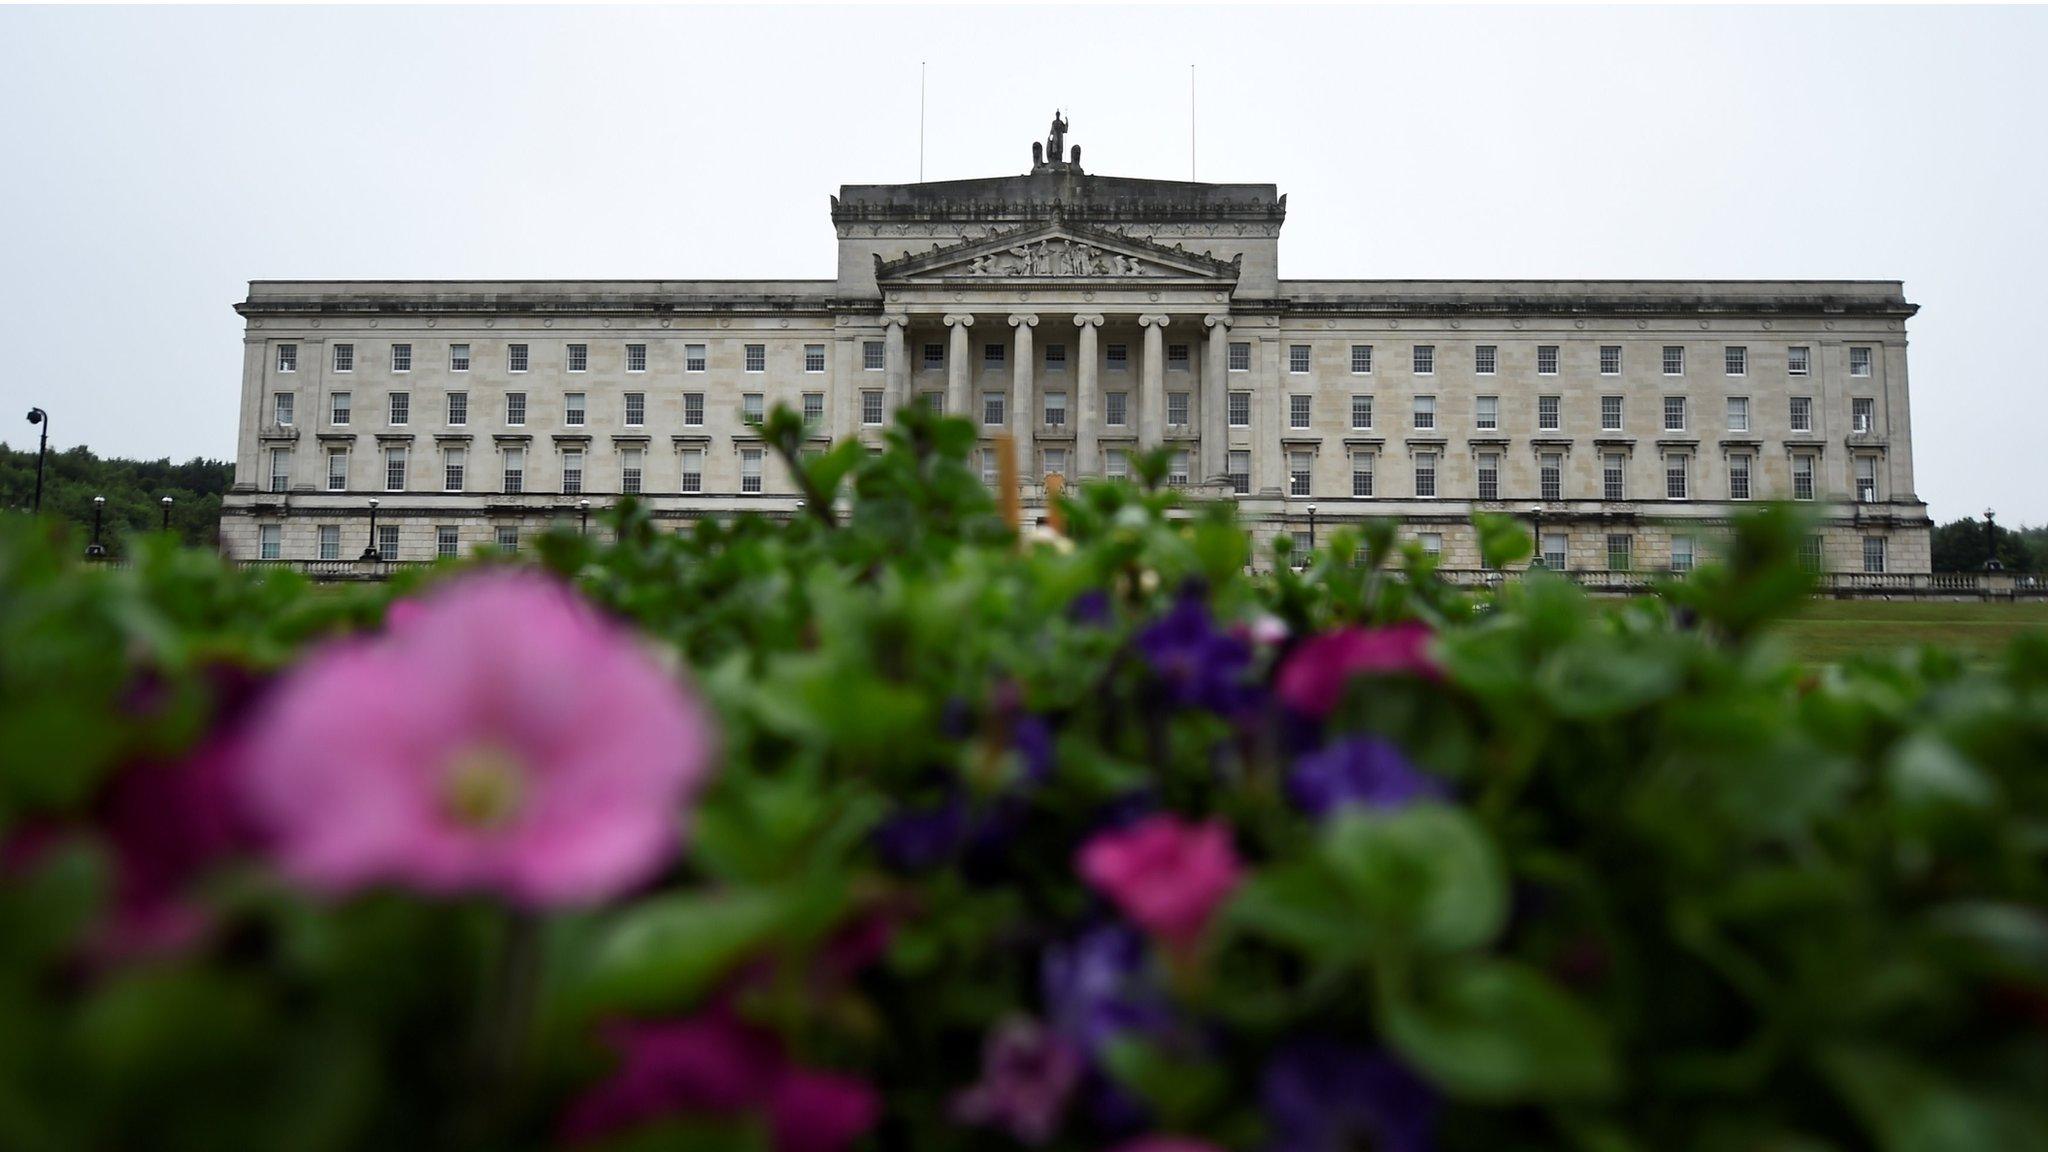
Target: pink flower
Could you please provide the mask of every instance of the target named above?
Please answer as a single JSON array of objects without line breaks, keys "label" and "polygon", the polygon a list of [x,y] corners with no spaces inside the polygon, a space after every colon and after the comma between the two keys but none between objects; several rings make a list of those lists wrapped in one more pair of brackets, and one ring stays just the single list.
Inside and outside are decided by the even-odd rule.
[{"label": "pink flower", "polygon": [[853,1077],[792,1067],[775,1080],[767,1101],[774,1152],[836,1152],[851,1145],[874,1125],[880,1114],[880,1099],[869,1085]]},{"label": "pink flower", "polygon": [[240,764],[238,739],[231,733],[213,736],[179,761],[133,764],[113,780],[101,816],[113,852],[116,884],[112,915],[104,926],[101,947],[111,957],[180,949],[198,940],[210,921],[186,890],[206,870],[234,854],[251,848],[254,836],[240,810],[234,784]]},{"label": "pink flower", "polygon": [[953,1116],[961,1123],[1000,1127],[1025,1144],[1043,1144],[1055,1134],[1083,1070],[1082,1054],[1066,1041],[1032,1019],[1011,1019],[990,1032],[984,1046],[982,1080],[954,1097]]},{"label": "pink flower", "polygon": [[1174,948],[1185,948],[1197,942],[1214,912],[1240,883],[1241,871],[1228,828],[1218,820],[1192,825],[1168,813],[1150,817],[1125,830],[1100,834],[1083,846],[1077,858],[1077,870],[1088,883],[1109,897],[1135,923]]},{"label": "pink flower", "polygon": [[1175,1136],[1151,1135],[1132,1140],[1118,1146],[1113,1152],[1224,1152],[1219,1146],[1205,1141]]},{"label": "pink flower", "polygon": [[1341,699],[1348,683],[1354,676],[1400,674],[1434,677],[1437,671],[1426,650],[1432,634],[1427,626],[1414,621],[1376,629],[1348,628],[1307,639],[1287,659],[1279,672],[1276,688],[1280,699],[1295,711],[1313,717],[1325,717]]},{"label": "pink flower", "polygon": [[241,781],[249,809],[285,872],[310,887],[337,894],[384,881],[434,893],[489,892],[527,906],[584,904],[613,898],[653,877],[680,848],[690,806],[707,773],[712,733],[698,706],[621,627],[603,619],[563,585],[535,573],[498,571],[457,579],[418,598],[418,612],[381,636],[338,642],[304,659],[254,720]]}]

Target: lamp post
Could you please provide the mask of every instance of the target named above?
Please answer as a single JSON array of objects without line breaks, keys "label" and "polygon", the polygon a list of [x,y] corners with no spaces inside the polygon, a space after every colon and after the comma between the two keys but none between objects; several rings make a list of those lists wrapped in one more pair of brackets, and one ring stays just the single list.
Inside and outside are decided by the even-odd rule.
[{"label": "lamp post", "polygon": [[587,527],[590,508],[590,501],[586,498],[579,501],[579,534],[587,535]]},{"label": "lamp post", "polygon": [[166,495],[161,498],[162,518],[161,528],[167,533],[170,529],[170,517],[174,501],[171,496]]},{"label": "lamp post", "polygon": [[367,546],[360,559],[364,561],[374,562],[381,559],[376,544],[376,525],[379,500],[373,497],[368,500],[370,512]]},{"label": "lamp post", "polygon": [[1534,556],[1530,567],[1535,568],[1545,567],[1543,552],[1542,530],[1543,506],[1539,503],[1532,506],[1531,511],[1533,528],[1532,533],[1534,544]]},{"label": "lamp post", "polygon": [[47,450],[49,418],[45,410],[33,406],[26,415],[30,425],[39,425],[41,430],[37,460],[36,479],[33,509],[39,515],[43,489],[44,461]]},{"label": "lamp post", "polygon": [[94,511],[93,532],[91,541],[86,551],[86,558],[91,559],[103,559],[107,552],[101,542],[101,534],[103,510],[106,502],[103,495],[96,495],[93,499]]},{"label": "lamp post", "polygon": [[1987,530],[1987,557],[1984,567],[1987,572],[2002,571],[2002,566],[1996,557],[1996,544],[1997,540],[1995,522],[1995,511],[1987,506],[1984,514]]},{"label": "lamp post", "polygon": [[1312,503],[1307,506],[1309,521],[1309,547],[1311,554],[1317,549],[1317,506]]}]

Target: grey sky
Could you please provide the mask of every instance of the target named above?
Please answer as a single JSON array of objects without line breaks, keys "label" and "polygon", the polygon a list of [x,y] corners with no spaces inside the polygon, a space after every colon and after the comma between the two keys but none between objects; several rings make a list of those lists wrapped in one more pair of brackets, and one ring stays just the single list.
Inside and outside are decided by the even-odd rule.
[{"label": "grey sky", "polygon": [[1900,278],[1923,312],[1909,327],[1919,494],[1940,521],[1995,505],[2005,523],[2048,521],[2048,488],[2033,465],[2048,418],[2042,347],[2048,271],[2046,11],[2021,9],[1319,9],[554,10],[481,9],[0,9],[0,439],[24,444],[30,403],[52,409],[57,443],[134,456],[233,455],[241,326],[230,308],[250,278],[830,277],[834,261],[826,198],[841,183],[915,179],[919,60],[930,61],[926,177],[943,179],[1022,172],[1055,104],[1067,107],[1091,172],[1183,179],[1188,175],[1188,64],[1200,65],[1200,179],[1273,182],[1290,195],[1281,271],[1287,277]]}]

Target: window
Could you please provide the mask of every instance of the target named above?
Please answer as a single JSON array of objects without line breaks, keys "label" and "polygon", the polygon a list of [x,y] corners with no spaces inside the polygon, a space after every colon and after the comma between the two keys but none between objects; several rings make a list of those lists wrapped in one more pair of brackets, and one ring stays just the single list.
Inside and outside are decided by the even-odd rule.
[{"label": "window", "polygon": [[880,426],[884,421],[884,392],[880,390],[865,390],[860,393],[861,403],[862,422],[864,426]]},{"label": "window", "polygon": [[1112,372],[1123,372],[1128,370],[1128,346],[1121,343],[1113,343],[1106,346],[1106,362],[1108,370]]},{"label": "window", "polygon": [[1418,375],[1428,375],[1434,373],[1434,357],[1435,349],[1433,345],[1415,345],[1412,351],[1412,371]]},{"label": "window", "polygon": [[1867,346],[1852,346],[1849,351],[1850,376],[1855,377],[1869,377],[1872,373],[1872,349]]},{"label": "window", "polygon": [[464,490],[466,479],[466,450],[459,446],[451,446],[444,450],[444,490],[448,492],[460,492]]},{"label": "window", "polygon": [[1877,499],[1876,458],[1872,456],[1858,456],[1856,460],[1856,497],[1859,502],[1873,502]]},{"label": "window", "polygon": [[804,372],[813,374],[822,373],[826,370],[826,363],[825,344],[806,344],[804,350]]},{"label": "window", "polygon": [[984,405],[983,421],[986,426],[1000,426],[1006,423],[1005,394],[1000,392],[990,392],[983,395]]},{"label": "window", "polygon": [[1797,433],[1812,433],[1812,398],[1804,396],[1789,397],[1789,421],[1790,431]]},{"label": "window", "polygon": [[1250,492],[1250,452],[1246,450],[1231,450],[1226,455],[1226,473],[1234,493],[1242,495]]},{"label": "window", "polygon": [[346,491],[348,476],[348,453],[346,449],[330,449],[327,454],[326,487],[328,491]]},{"label": "window", "polygon": [[1297,570],[1305,569],[1312,559],[1311,539],[1309,533],[1303,530],[1290,530],[1287,535],[1292,546],[1290,550],[1291,566]]},{"label": "window", "polygon": [[1632,537],[1627,534],[1610,533],[1606,537],[1607,570],[1614,572],[1626,572],[1632,569]]},{"label": "window", "polygon": [[1671,453],[1666,455],[1665,460],[1667,499],[1682,500],[1687,498],[1689,486],[1688,457],[1683,453]]},{"label": "window", "polygon": [[270,479],[269,490],[274,493],[286,492],[289,488],[291,452],[289,448],[275,448],[270,450]]},{"label": "window", "polygon": [[[645,423],[645,392],[626,392],[624,396],[624,408],[623,419],[625,427],[642,427]],[[807,395],[806,402],[806,413],[808,418],[809,404]]]},{"label": "window", "polygon": [[519,530],[517,526],[511,525],[502,525],[495,528],[494,539],[497,548],[507,553],[516,553],[519,549]]},{"label": "window", "polygon": [[1672,537],[1671,546],[1671,572],[1680,574],[1689,573],[1695,565],[1694,539],[1690,536],[1681,535]]},{"label": "window", "polygon": [[1731,377],[1738,377],[1746,375],[1747,365],[1747,348],[1740,346],[1729,346],[1724,349],[1724,374]]},{"label": "window", "polygon": [[1228,345],[1227,364],[1228,371],[1235,372],[1248,372],[1250,368],[1250,352],[1251,346],[1249,342],[1233,342]]},{"label": "window", "polygon": [[1542,431],[1556,431],[1561,429],[1561,398],[1557,396],[1539,396],[1538,401],[1538,429]]},{"label": "window", "polygon": [[508,426],[523,426],[526,422],[526,394],[522,392],[508,392],[505,397],[506,403],[506,422]]},{"label": "window", "polygon": [[1559,347],[1554,345],[1544,345],[1537,348],[1537,371],[1539,375],[1558,375]]},{"label": "window", "polygon": [[[984,343],[984,368],[993,368],[1002,366],[1005,362],[1005,346],[1000,343]],[[878,363],[873,367],[879,367]]]},{"label": "window", "polygon": [[471,368],[471,356],[470,345],[466,343],[457,343],[449,345],[449,368],[451,372],[468,372]]},{"label": "window", "polygon": [[436,527],[436,555],[440,558],[453,558],[459,556],[459,531],[457,527],[444,525]]},{"label": "window", "polygon": [[1886,538],[1875,536],[1866,536],[1862,541],[1863,572],[1873,574],[1883,574],[1886,570]]},{"label": "window", "polygon": [[1441,556],[1443,540],[1442,534],[1438,532],[1423,532],[1418,534],[1418,541],[1423,554],[1433,557]]},{"label": "window", "polygon": [[407,344],[391,344],[390,349],[390,356],[391,370],[395,373],[409,372],[412,367],[412,345]]},{"label": "window", "polygon": [[1105,393],[1105,423],[1110,426],[1120,427],[1127,425],[1128,393],[1123,391],[1112,391]]},{"label": "window", "polygon": [[1167,393],[1167,425],[1172,426],[1184,426],[1189,424],[1190,396],[1189,392],[1177,391]]},{"label": "window", "polygon": [[701,373],[706,371],[708,360],[706,344],[697,343],[685,345],[685,371],[692,373]]},{"label": "window", "polygon": [[298,358],[298,352],[297,345],[292,343],[277,344],[277,371],[281,373],[296,373]]},{"label": "window", "polygon": [[1233,392],[1228,393],[1227,414],[1227,422],[1230,427],[1249,427],[1250,421],[1251,394],[1247,392]]},{"label": "window", "polygon": [[1818,572],[1822,570],[1824,565],[1822,539],[1819,535],[1807,535],[1802,538],[1799,551],[1800,564],[1809,571]]},{"label": "window", "polygon": [[702,426],[704,422],[705,405],[704,400],[704,394],[699,392],[684,393],[684,422],[686,426]]},{"label": "window", "polygon": [[1312,396],[1296,394],[1289,396],[1289,415],[1290,429],[1309,429],[1312,421]]},{"label": "window", "polygon": [[680,491],[684,493],[697,493],[702,492],[705,451],[701,448],[692,447],[681,450],[681,466]]},{"label": "window", "polygon": [[1730,500],[1745,501],[1751,499],[1751,457],[1747,454],[1733,454],[1728,459],[1729,475],[1729,496]]},{"label": "window", "polygon": [[1750,431],[1750,418],[1749,401],[1747,397],[1728,397],[1727,402],[1727,418],[1729,431],[1734,432],[1746,433]]},{"label": "window", "polygon": [[998,480],[998,464],[995,450],[991,448],[982,448],[979,453],[981,480],[984,485],[993,487]]},{"label": "window", "polygon": [[647,367],[647,345],[643,343],[628,343],[626,347],[626,371],[630,373],[646,372]]},{"label": "window", "polygon": [[765,371],[766,361],[766,344],[746,344],[744,348],[744,370],[748,373],[760,373]]},{"label": "window", "polygon": [[330,422],[336,426],[349,426],[352,418],[352,401],[350,392],[331,393]]},{"label": "window", "polygon": [[1353,452],[1351,459],[1351,491],[1353,496],[1359,498],[1371,498],[1374,494],[1375,454],[1370,451]]},{"label": "window", "polygon": [[1067,404],[1067,395],[1063,392],[1047,392],[1044,396],[1044,424],[1050,428],[1062,428],[1066,426]]},{"label": "window", "polygon": [[503,451],[503,491],[508,494],[517,494],[523,492],[525,450],[524,446],[508,446]]},{"label": "window", "polygon": [[1603,345],[1600,349],[1600,374],[1605,375],[1619,375],[1622,370],[1622,347],[1618,345]]},{"label": "window", "polygon": [[566,494],[580,494],[583,489],[583,469],[584,455],[582,449],[570,448],[562,452],[562,491]]},{"label": "window", "polygon": [[1435,396],[1424,395],[1413,397],[1412,424],[1414,429],[1422,430],[1433,429],[1435,425]]},{"label": "window", "polygon": [[401,492],[405,490],[407,478],[407,448],[403,446],[390,446],[385,449],[386,491]]},{"label": "window", "polygon": [[1309,373],[1311,365],[1310,345],[1291,345],[1289,351],[1289,370],[1291,374],[1305,374]]},{"label": "window", "polygon": [[1289,453],[1290,496],[1303,497],[1312,495],[1312,474],[1313,454],[1307,451],[1295,451]]},{"label": "window", "polygon": [[621,491],[626,494],[637,494],[641,493],[644,470],[644,450],[637,447],[627,447],[621,451]]},{"label": "window", "polygon": [[579,427],[586,423],[586,394],[581,392],[564,393],[564,418],[566,426]]},{"label": "window", "polygon": [[1867,435],[1873,431],[1874,423],[1874,398],[1852,398],[1852,434]]},{"label": "window", "polygon": [[764,454],[764,450],[760,448],[744,448],[741,452],[741,489],[742,493],[757,494],[763,492],[763,478],[762,474]]},{"label": "window", "polygon": [[318,559],[325,561],[339,561],[341,542],[339,525],[321,525],[318,529]]},{"label": "window", "polygon": [[935,370],[942,369],[945,364],[945,346],[941,343],[925,343],[922,347],[922,367],[927,370]]},{"label": "window", "polygon": [[1044,365],[1047,373],[1058,373],[1066,371],[1067,363],[1066,346],[1062,344],[1047,344],[1044,350]]},{"label": "window", "polygon": [[1479,345],[1475,348],[1474,363],[1475,374],[1482,375],[1492,375],[1496,373],[1497,361],[1497,347],[1493,345]]},{"label": "window", "polygon": [[1615,395],[1601,396],[1601,430],[1606,431],[1623,431],[1623,397]]},{"label": "window", "polygon": [[1792,476],[1793,496],[1794,500],[1813,500],[1815,496],[1815,457],[1810,454],[1799,454],[1792,457]]},{"label": "window", "polygon": [[399,541],[399,527],[395,525],[380,525],[378,529],[378,558],[385,560],[397,560],[400,554]]},{"label": "window", "polygon": [[1414,455],[1414,473],[1415,495],[1419,498],[1434,498],[1436,494],[1437,466],[1437,454],[1433,451],[1422,451]]},{"label": "window", "polygon": [[1619,452],[1604,453],[1602,464],[1603,499],[1609,501],[1622,501],[1626,499],[1625,468],[1625,456]]},{"label": "window", "polygon": [[1676,396],[1668,396],[1663,399],[1664,430],[1668,432],[1680,432],[1686,429],[1686,398]]},{"label": "window", "polygon": [[1662,371],[1665,376],[1678,376],[1684,374],[1684,348],[1680,346],[1664,346],[1662,352]]},{"label": "window", "polygon": [[1125,479],[1128,474],[1128,458],[1126,450],[1119,448],[1105,449],[1105,475],[1109,478],[1119,480]]},{"label": "window", "polygon": [[1373,426],[1373,397],[1368,394],[1354,394],[1351,398],[1351,426],[1357,430],[1367,430]]},{"label": "window", "polygon": [[1542,539],[1540,563],[1553,571],[1565,571],[1568,567],[1568,536],[1563,533],[1545,533]]},{"label": "window", "polygon": [[1351,356],[1351,373],[1356,374],[1371,374],[1372,368],[1373,345],[1352,345],[1350,350]]},{"label": "window", "polygon": [[1176,449],[1170,454],[1166,481],[1169,487],[1184,487],[1188,485],[1190,477],[1190,452],[1185,449]]},{"label": "window", "polygon": [[[883,371],[886,367],[886,348],[882,341],[864,341],[862,345],[862,366],[864,371]],[[765,367],[765,348],[763,354],[763,362]],[[749,345],[750,353],[754,346]],[[749,367],[749,370],[760,370]]]},{"label": "window", "polygon": [[1809,376],[1811,360],[1810,347],[1789,347],[1787,355],[1787,365],[1788,375],[1797,376]]},{"label": "window", "polygon": [[923,395],[924,404],[928,411],[936,415],[943,414],[945,410],[944,403],[944,394],[939,392],[928,392]]},{"label": "window", "polygon": [[1487,452],[1479,454],[1477,466],[1477,490],[1478,498],[1483,501],[1496,501],[1500,500],[1499,489],[1499,471],[1500,457],[1498,453]]},{"label": "window", "polygon": [[259,526],[259,559],[274,560],[281,558],[281,529],[279,525],[270,524]]},{"label": "window", "polygon": [[392,392],[388,398],[388,422],[393,426],[403,426],[409,423],[409,392]]},{"label": "window", "polygon": [[1539,455],[1539,474],[1540,498],[1546,501],[1558,501],[1563,499],[1562,490],[1562,453],[1544,453]]},{"label": "window", "polygon": [[352,343],[338,343],[332,346],[332,360],[333,370],[338,373],[347,373],[353,370],[354,352]]},{"label": "window", "polygon": [[1484,431],[1494,431],[1498,429],[1498,396],[1477,396],[1475,403],[1475,428]]},{"label": "window", "polygon": [[[806,392],[801,395],[802,417],[806,425],[815,425],[822,421],[824,416],[824,394],[820,392]],[[629,419],[629,423],[635,422]]]},{"label": "window", "polygon": [[1042,475],[1049,477],[1056,474],[1064,477],[1066,473],[1066,451],[1062,448],[1046,448],[1043,453]]},{"label": "window", "polygon": [[523,373],[529,370],[529,346],[524,343],[508,345],[507,356],[507,363],[508,371],[514,373]]},{"label": "window", "polygon": [[757,424],[764,419],[765,411],[764,393],[752,392],[742,394],[742,416],[745,421],[751,424]]},{"label": "window", "polygon": [[291,426],[294,422],[295,397],[290,393],[278,393],[273,396],[274,416],[275,422],[280,426]]},{"label": "window", "polygon": [[459,427],[467,425],[467,391],[450,391],[446,397],[446,423],[450,426]]},{"label": "window", "polygon": [[571,343],[566,346],[566,365],[567,371],[575,373],[587,372],[588,366],[588,345],[581,343]]},{"label": "window", "polygon": [[1168,370],[1188,371],[1190,364],[1190,349],[1187,343],[1174,343],[1167,345],[1166,363]]}]

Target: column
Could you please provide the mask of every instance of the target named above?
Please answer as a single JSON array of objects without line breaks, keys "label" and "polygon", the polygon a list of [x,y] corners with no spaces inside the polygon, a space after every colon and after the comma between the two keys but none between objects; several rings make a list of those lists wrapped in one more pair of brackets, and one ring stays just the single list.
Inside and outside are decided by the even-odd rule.
[{"label": "column", "polygon": [[1159,448],[1163,440],[1165,405],[1163,382],[1164,364],[1164,330],[1170,319],[1164,314],[1148,314],[1137,317],[1143,333],[1143,348],[1140,378],[1139,423],[1141,448],[1148,450]]},{"label": "column", "polygon": [[1253,459],[1255,492],[1262,495],[1284,495],[1287,489],[1286,464],[1280,439],[1284,426],[1283,381],[1280,362],[1281,348],[1276,334],[1261,335],[1258,348],[1258,370],[1252,374],[1258,383],[1253,387]]},{"label": "column", "polygon": [[1200,479],[1211,482],[1224,474],[1227,467],[1228,437],[1228,332],[1231,320],[1225,315],[1208,315],[1204,322],[1209,331],[1206,357],[1203,366],[1201,405],[1201,460]]},{"label": "column", "polygon": [[885,412],[891,418],[908,400],[907,314],[885,314],[882,319],[885,327]]},{"label": "column", "polygon": [[1075,423],[1076,431],[1076,457],[1071,468],[1076,478],[1102,475],[1102,467],[1097,448],[1097,434],[1102,405],[1098,382],[1099,330],[1105,319],[1100,313],[1074,316],[1074,322],[1079,330]]},{"label": "column", "polygon": [[975,321],[971,314],[947,314],[942,319],[950,330],[947,365],[946,415],[972,420],[972,367],[969,329]]},{"label": "column", "polygon": [[1012,314],[1007,320],[1016,330],[1014,353],[1011,423],[1015,439],[1020,476],[1032,476],[1034,434],[1039,422],[1035,392],[1035,360],[1032,330],[1038,322],[1036,314]]}]

